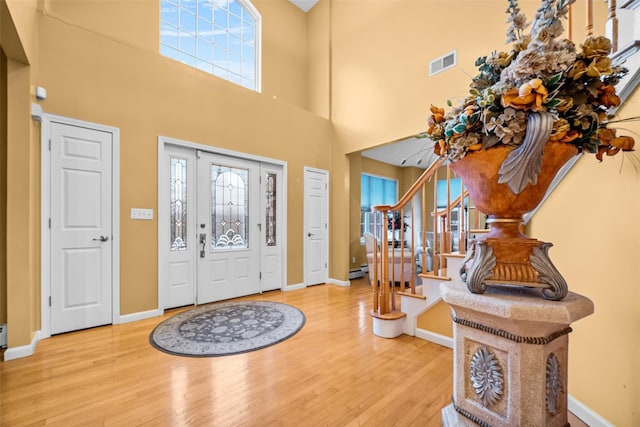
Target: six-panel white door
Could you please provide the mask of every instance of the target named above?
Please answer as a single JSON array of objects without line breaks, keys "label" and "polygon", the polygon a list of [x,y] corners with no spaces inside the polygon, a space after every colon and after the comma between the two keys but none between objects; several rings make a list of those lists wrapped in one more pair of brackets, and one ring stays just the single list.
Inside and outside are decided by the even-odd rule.
[{"label": "six-panel white door", "polygon": [[51,329],[53,334],[112,323],[112,220],[111,216],[112,178],[112,134],[98,130],[54,122],[51,126]]},{"label": "six-panel white door", "polygon": [[309,285],[325,283],[328,278],[328,175],[325,171],[305,169],[304,174],[304,212],[305,234],[305,285]]},{"label": "six-panel white door", "polygon": [[258,221],[259,213],[260,166],[258,162],[206,153],[198,151],[197,170],[197,242],[198,246],[197,287],[197,303],[200,304],[243,296],[260,292],[260,230]]}]

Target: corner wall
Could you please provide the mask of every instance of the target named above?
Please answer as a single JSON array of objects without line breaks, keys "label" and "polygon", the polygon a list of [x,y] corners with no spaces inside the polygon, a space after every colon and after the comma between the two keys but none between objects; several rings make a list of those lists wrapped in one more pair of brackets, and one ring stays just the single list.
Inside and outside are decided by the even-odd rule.
[{"label": "corner wall", "polygon": [[[571,291],[584,295],[594,302],[596,313],[572,325],[574,331],[570,336],[569,359],[569,393],[583,403],[617,426],[640,426],[640,381],[638,332],[640,328],[640,286],[638,288],[640,243],[640,175],[637,151],[608,158],[600,164],[591,154],[585,154],[578,162],[532,219],[530,226],[530,236],[555,244],[550,251],[551,259],[565,278]],[[634,116],[640,108],[640,93],[637,91],[618,114],[620,118]],[[623,124],[625,128],[635,131],[636,147],[640,144],[640,125],[636,122]],[[628,130],[618,134],[631,134]]]}]

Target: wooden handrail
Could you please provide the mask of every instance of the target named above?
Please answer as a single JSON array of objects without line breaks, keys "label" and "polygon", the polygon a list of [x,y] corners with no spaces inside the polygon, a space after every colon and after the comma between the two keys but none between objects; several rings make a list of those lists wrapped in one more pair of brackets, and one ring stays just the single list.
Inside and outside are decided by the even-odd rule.
[{"label": "wooden handrail", "polygon": [[[444,163],[446,159],[442,157],[438,157],[421,175],[411,187],[407,191],[396,204],[391,206],[387,206],[388,210],[398,210],[403,207],[407,205],[409,202],[421,189],[431,178]],[[378,210],[376,205],[374,209]]]}]

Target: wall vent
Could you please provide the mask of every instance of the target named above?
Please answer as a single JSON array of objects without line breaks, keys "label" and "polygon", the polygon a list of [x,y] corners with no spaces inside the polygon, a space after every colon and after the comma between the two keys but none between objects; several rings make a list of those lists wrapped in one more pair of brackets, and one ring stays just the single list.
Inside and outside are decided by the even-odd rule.
[{"label": "wall vent", "polygon": [[7,345],[7,325],[5,324],[0,324],[0,348],[8,346]]},{"label": "wall vent", "polygon": [[457,62],[457,51],[453,51],[435,59],[430,62],[429,71],[429,75],[432,76],[455,66]]}]

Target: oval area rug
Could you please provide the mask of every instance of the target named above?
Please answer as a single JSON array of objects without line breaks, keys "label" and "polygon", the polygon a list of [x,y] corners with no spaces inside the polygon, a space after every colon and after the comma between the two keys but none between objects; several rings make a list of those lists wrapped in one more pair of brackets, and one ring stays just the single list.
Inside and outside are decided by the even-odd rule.
[{"label": "oval area rug", "polygon": [[156,348],[169,354],[197,357],[223,356],[248,352],[264,348],[282,341],[294,335],[304,326],[306,319],[302,311],[292,306],[283,303],[263,301],[246,301],[209,304],[179,313],[157,325],[150,335],[150,343]]}]

